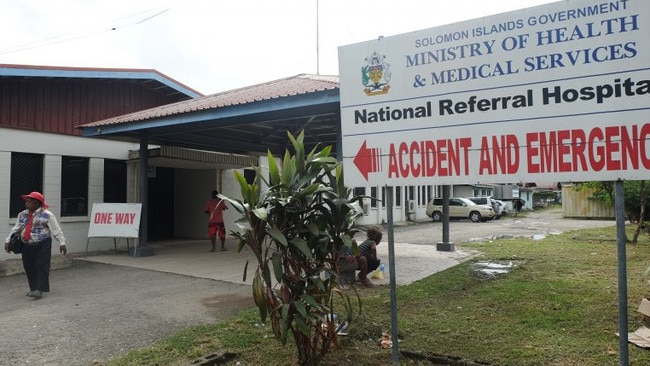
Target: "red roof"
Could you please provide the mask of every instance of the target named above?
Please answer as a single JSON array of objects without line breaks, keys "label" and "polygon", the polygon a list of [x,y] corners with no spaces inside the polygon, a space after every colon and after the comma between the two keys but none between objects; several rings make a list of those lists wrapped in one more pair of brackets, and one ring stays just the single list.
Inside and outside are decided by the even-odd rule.
[{"label": "red roof", "polygon": [[332,76],[304,74],[294,76],[232,90],[154,108],[86,124],[79,127],[88,127],[101,126],[140,121],[198,111],[214,109],[251,103],[283,97],[298,95],[321,91],[339,89],[339,76]]}]

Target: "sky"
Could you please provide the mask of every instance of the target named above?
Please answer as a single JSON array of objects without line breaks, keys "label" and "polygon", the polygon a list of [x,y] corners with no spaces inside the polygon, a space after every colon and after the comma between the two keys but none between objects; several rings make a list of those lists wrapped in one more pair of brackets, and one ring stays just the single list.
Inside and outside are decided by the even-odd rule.
[{"label": "sky", "polygon": [[206,95],[301,74],[338,75],[338,47],[375,39],[380,36],[391,36],[553,2],[554,0],[173,0],[32,0],[26,1],[0,0],[0,64],[141,69],[154,69]]}]

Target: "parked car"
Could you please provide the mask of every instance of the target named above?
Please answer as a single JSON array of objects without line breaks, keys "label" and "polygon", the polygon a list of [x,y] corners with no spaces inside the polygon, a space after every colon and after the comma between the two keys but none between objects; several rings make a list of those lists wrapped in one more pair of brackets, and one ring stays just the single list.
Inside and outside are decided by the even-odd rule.
[{"label": "parked car", "polygon": [[[508,207],[504,201],[494,199],[499,207],[499,213],[497,213],[501,216],[507,215],[508,213]],[[496,212],[495,213],[496,215]]]},{"label": "parked car", "polygon": [[[472,222],[481,222],[486,221],[494,217],[495,213],[492,207],[488,205],[478,205],[466,198],[456,197],[449,199],[449,217],[456,219],[465,219],[469,218]],[[442,221],[443,213],[443,202],[442,198],[434,198],[427,204],[426,214],[436,222]]]},{"label": "parked car", "polygon": [[504,202],[495,199],[488,196],[483,196],[481,197],[467,197],[468,199],[477,204],[482,205],[488,205],[492,207],[495,212],[494,219],[498,219],[504,214],[505,204]]},{"label": "parked car", "polygon": [[503,202],[504,206],[504,210],[505,210],[507,214],[516,214],[516,211],[514,207],[515,207],[512,200],[507,200],[507,199],[505,200],[500,200]]}]

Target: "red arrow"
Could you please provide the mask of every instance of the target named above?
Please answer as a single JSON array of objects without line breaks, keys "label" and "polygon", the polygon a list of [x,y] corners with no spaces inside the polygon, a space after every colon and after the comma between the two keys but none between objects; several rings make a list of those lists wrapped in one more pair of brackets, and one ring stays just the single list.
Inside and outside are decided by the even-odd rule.
[{"label": "red arrow", "polygon": [[368,174],[372,172],[377,172],[381,167],[379,160],[380,156],[378,148],[374,148],[368,149],[365,140],[364,141],[353,161],[356,166],[367,181],[368,179]]}]

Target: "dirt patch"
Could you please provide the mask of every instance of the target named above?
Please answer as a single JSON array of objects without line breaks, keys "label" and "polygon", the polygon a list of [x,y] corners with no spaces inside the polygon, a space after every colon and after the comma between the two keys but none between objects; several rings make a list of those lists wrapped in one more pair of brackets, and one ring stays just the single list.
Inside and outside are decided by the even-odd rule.
[{"label": "dirt patch", "polygon": [[209,297],[201,301],[201,302],[209,311],[213,316],[219,318],[227,318],[235,315],[242,309],[250,308],[255,305],[251,294],[246,295],[238,294],[226,294]]},{"label": "dirt patch", "polygon": [[427,354],[415,352],[407,351],[401,351],[400,353],[405,357],[413,360],[422,361],[426,361],[431,362],[432,365],[460,366],[486,366],[491,364],[475,361],[467,360],[457,357],[444,355],[434,354]]}]

